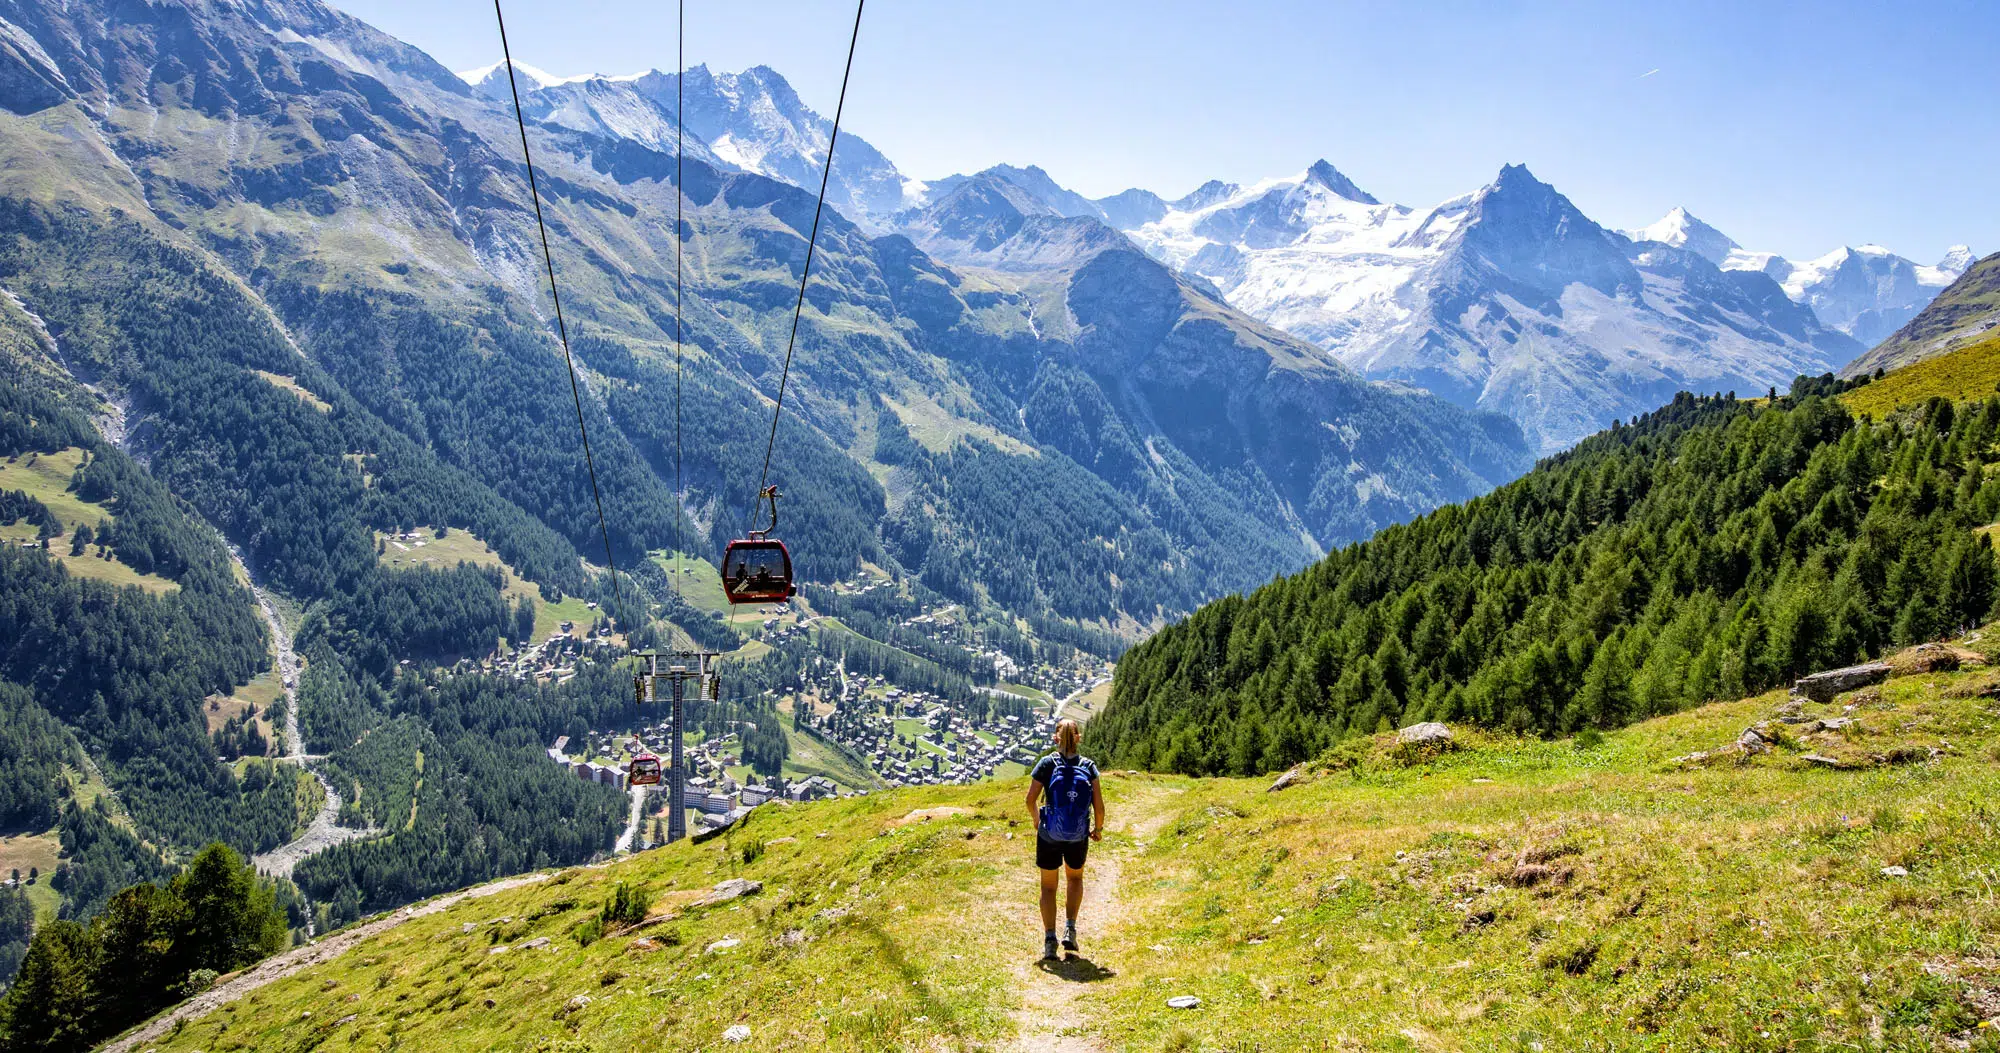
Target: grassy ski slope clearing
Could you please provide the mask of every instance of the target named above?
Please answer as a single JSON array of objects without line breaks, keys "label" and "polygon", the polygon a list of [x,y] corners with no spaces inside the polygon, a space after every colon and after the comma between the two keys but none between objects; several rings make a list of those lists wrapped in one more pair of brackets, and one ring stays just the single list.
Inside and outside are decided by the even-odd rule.
[{"label": "grassy ski slope clearing", "polygon": [[[1595,738],[1552,741],[1460,732],[1452,751],[1413,756],[1388,735],[1350,742],[1278,794],[1259,781],[1116,774],[1107,779],[1113,830],[1093,854],[1081,961],[1038,966],[1027,828],[1018,825],[1020,783],[911,790],[806,806],[762,808],[727,840],[662,849],[605,867],[576,869],[406,922],[134,1047],[167,1050],[293,1049],[574,1050],[754,1048],[764,1050],[1822,1049],[1990,1048],[2000,1005],[1999,831],[2000,672],[1971,661],[1964,670],[1906,675],[1821,705],[1788,706],[1782,693],[1705,707]],[[651,891],[650,921],[629,930],[600,916],[618,881]],[[702,905],[716,883],[740,877],[763,883],[754,894]],[[1747,755],[1734,745],[1748,725],[1762,725],[1767,749]],[[1169,997],[1197,996],[1197,1009],[1168,1009]],[[740,1048],[722,1037],[739,1025],[752,1035]],[[1990,653],[2000,634],[1960,642]]]}]

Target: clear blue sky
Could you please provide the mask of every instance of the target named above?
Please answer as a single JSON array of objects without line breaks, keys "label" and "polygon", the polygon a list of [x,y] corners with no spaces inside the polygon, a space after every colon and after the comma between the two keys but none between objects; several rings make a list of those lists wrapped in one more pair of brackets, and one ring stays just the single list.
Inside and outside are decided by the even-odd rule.
[{"label": "clear blue sky", "polygon": [[[933,177],[1002,162],[1042,165],[1059,181],[1093,197],[1140,185],[1173,198],[1211,177],[1240,182],[1296,172],[1323,156],[1376,196],[1421,207],[1486,184],[1504,162],[1523,162],[1606,226],[1638,226],[1681,204],[1747,246],[1805,259],[1844,244],[1878,243],[1927,264],[1956,242],[1986,254],[2000,248],[2000,107],[1994,106],[2000,3],[1707,3],[1377,3],[1130,0],[871,1],[865,16],[845,126],[872,141],[910,176]],[[814,107],[831,114],[853,7],[843,2],[689,2],[687,60],[729,70],[766,63],[784,74]],[[634,72],[675,63],[672,0],[507,0],[516,58],[557,74]],[[499,58],[490,4],[476,0],[333,0],[338,5],[462,70]]]}]

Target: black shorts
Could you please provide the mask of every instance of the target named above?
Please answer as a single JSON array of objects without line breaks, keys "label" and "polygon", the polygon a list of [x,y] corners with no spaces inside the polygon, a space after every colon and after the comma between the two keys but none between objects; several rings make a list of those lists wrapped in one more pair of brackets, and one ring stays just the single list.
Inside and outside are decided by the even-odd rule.
[{"label": "black shorts", "polygon": [[1037,835],[1036,862],[1038,868],[1044,870],[1055,870],[1064,866],[1073,869],[1080,869],[1084,867],[1090,842],[1087,838],[1076,841],[1053,841]]}]

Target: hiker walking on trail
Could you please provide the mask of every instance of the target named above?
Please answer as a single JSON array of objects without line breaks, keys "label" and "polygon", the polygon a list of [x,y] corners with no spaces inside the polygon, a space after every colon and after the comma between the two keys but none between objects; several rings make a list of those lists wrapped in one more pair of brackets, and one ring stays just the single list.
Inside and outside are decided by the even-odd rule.
[{"label": "hiker walking on trail", "polygon": [[1083,871],[1090,842],[1101,839],[1106,810],[1098,770],[1092,761],[1079,755],[1080,728],[1073,719],[1060,721],[1055,732],[1056,752],[1041,759],[1032,771],[1026,802],[1037,829],[1036,862],[1040,872],[1040,909],[1045,931],[1043,958],[1058,958],[1055,905],[1059,874],[1067,873],[1066,922],[1060,946],[1069,953],[1077,951],[1076,921],[1083,894]]}]

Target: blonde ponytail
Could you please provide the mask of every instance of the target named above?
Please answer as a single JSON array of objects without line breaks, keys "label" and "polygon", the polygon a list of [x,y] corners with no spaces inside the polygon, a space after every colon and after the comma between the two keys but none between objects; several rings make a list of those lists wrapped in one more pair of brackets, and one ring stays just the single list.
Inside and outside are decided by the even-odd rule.
[{"label": "blonde ponytail", "polygon": [[1076,721],[1071,719],[1062,719],[1056,727],[1056,739],[1059,751],[1065,756],[1073,756],[1078,753],[1080,741],[1080,727]]}]

